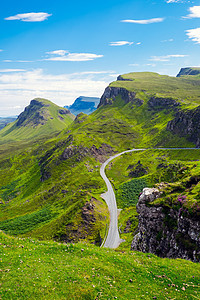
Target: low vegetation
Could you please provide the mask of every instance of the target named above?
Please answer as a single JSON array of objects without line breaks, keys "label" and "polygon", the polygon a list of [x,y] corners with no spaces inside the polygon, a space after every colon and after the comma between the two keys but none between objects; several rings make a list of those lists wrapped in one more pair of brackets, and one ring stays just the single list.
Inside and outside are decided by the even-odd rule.
[{"label": "low vegetation", "polygon": [[99,248],[88,244],[61,244],[51,241],[39,241],[31,238],[25,239],[11,237],[0,232],[1,268],[1,276],[2,280],[1,289],[1,295],[2,299],[93,299],[185,299],[199,299],[199,279],[200,265],[185,260],[177,259],[176,260],[159,258],[154,255],[134,252],[121,253],[121,252],[108,249]]}]

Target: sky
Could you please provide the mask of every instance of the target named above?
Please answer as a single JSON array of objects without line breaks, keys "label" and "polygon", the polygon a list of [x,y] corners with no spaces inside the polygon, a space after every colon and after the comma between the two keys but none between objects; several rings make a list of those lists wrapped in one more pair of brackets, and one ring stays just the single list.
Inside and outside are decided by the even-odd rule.
[{"label": "sky", "polygon": [[31,100],[38,97],[48,99],[60,106],[71,105],[78,96],[88,96],[101,97],[107,85],[116,79],[119,74],[148,71],[172,76],[176,76],[181,67],[200,66],[200,1],[168,0],[91,0],[78,0],[74,1],[64,0],[36,0],[32,1],[18,0],[8,0],[1,4],[0,21],[0,117],[18,115]]}]

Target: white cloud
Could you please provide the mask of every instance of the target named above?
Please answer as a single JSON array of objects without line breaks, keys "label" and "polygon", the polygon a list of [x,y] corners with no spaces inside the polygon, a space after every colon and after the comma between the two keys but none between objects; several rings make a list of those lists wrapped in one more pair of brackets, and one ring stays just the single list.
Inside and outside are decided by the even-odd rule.
[{"label": "white cloud", "polygon": [[153,19],[139,20],[121,20],[121,22],[128,23],[143,24],[148,24],[162,22],[164,21],[164,18],[151,18]]},{"label": "white cloud", "polygon": [[172,39],[165,40],[160,41],[162,42],[173,42],[175,40],[171,38]]},{"label": "white cloud", "polygon": [[167,3],[182,3],[184,1],[180,0],[166,0]]},{"label": "white cloud", "polygon": [[27,70],[23,69],[0,69],[0,73],[4,73],[17,72],[24,72]]},{"label": "white cloud", "polygon": [[200,6],[192,6],[194,7],[190,7],[189,10],[190,14],[186,15],[188,16],[182,17],[186,19],[195,18],[200,18]]},{"label": "white cloud", "polygon": [[40,22],[45,20],[49,17],[53,15],[51,14],[46,13],[42,12],[38,12],[40,13],[29,13],[19,14],[5,18],[5,20],[19,20],[25,22]]},{"label": "white cloud", "polygon": [[198,28],[194,29],[186,30],[186,33],[187,35],[190,39],[198,44],[200,44],[200,28]]},{"label": "white cloud", "polygon": [[45,59],[43,60],[54,61],[89,61],[94,60],[94,59],[103,57],[103,55],[99,55],[91,53],[71,53],[65,50],[57,50],[49,52],[46,53],[52,56]]},{"label": "white cloud", "polygon": [[28,63],[33,62],[35,61],[25,60],[15,60],[5,59],[7,60],[3,60],[3,62],[8,62],[9,63],[13,62],[22,63]]},{"label": "white cloud", "polygon": [[133,43],[134,42],[123,41],[119,41],[115,42],[110,42],[110,46],[117,46],[132,45]]},{"label": "white cloud", "polygon": [[133,66],[138,67],[140,65],[136,63],[134,64],[129,64],[129,66]]},{"label": "white cloud", "polygon": [[183,58],[188,56],[189,55],[175,54],[174,55],[158,56],[152,56],[151,59],[148,60],[155,61],[159,61],[164,62],[168,61],[172,58]]},{"label": "white cloud", "polygon": [[67,53],[69,52],[65,50],[57,50],[53,51],[47,52],[47,54],[56,55],[63,56]]},{"label": "white cloud", "polygon": [[19,113],[21,110],[7,109],[6,111],[6,107],[12,107],[17,106],[24,107],[28,105],[31,99],[38,97],[46,98],[61,106],[68,105],[70,104],[80,95],[100,97],[103,93],[104,90],[110,81],[110,75],[114,75],[112,71],[87,71],[78,73],[54,75],[45,73],[40,68],[32,71],[5,73],[0,73],[0,92],[1,96],[0,103],[0,115],[13,115]]}]

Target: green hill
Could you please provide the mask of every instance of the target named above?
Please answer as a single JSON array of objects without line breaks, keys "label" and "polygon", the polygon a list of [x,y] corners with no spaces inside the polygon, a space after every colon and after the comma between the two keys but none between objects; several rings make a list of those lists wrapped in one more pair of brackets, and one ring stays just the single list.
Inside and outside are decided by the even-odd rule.
[{"label": "green hill", "polygon": [[0,131],[0,141],[15,141],[31,139],[35,138],[39,138],[50,135],[54,134],[60,131],[65,128],[73,121],[74,117],[69,110],[60,107],[56,105],[50,101],[43,99],[38,98],[31,101],[30,105],[26,107],[24,111],[18,117],[16,121],[12,123],[7,125],[4,129]]}]

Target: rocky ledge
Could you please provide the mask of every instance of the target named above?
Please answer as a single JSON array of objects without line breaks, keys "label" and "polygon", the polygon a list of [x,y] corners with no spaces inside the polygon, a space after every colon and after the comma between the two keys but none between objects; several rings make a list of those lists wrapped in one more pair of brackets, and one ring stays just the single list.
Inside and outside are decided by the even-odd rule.
[{"label": "rocky ledge", "polygon": [[114,87],[108,86],[105,90],[100,100],[100,102],[98,106],[99,107],[104,105],[113,104],[113,102],[117,96],[120,96],[121,98],[126,104],[130,102],[134,103],[138,106],[142,105],[143,104],[143,100],[136,98],[136,93],[134,92],[128,91],[127,89],[119,87]]},{"label": "rocky ledge", "polygon": [[148,252],[153,253],[161,257],[176,258],[180,258],[190,260],[194,262],[200,262],[200,219],[194,214],[185,214],[179,210],[175,210],[171,208],[159,205],[157,206],[150,204],[162,194],[158,189],[152,188],[144,188],[137,205],[137,211],[139,215],[139,233],[134,237],[131,248],[133,250],[141,251],[146,253]]},{"label": "rocky ledge", "polygon": [[174,134],[176,134],[182,137],[186,137],[189,141],[194,143],[199,149],[200,145],[200,106],[197,107],[197,108],[190,110],[178,111],[176,114],[174,119],[168,122],[167,126],[167,130],[171,131]]}]

